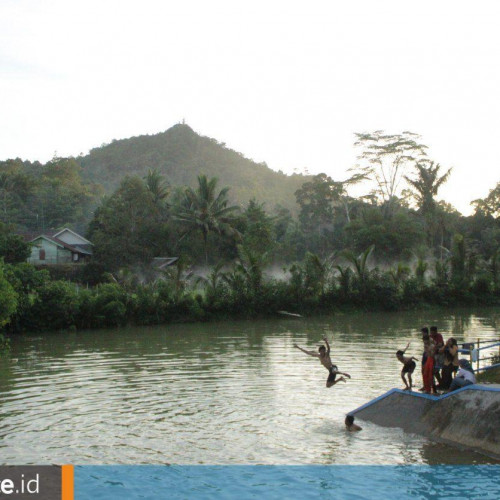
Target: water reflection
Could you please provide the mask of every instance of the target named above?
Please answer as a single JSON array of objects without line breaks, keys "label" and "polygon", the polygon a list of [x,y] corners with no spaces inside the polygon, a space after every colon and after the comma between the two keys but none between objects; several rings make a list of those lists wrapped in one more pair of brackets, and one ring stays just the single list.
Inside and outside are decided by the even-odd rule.
[{"label": "water reflection", "polygon": [[[13,340],[11,357],[0,361],[0,454],[2,463],[163,463],[196,464],[200,463],[341,464],[490,463],[489,459],[473,453],[430,443],[422,438],[368,424],[362,432],[354,435],[346,432],[343,423],[345,413],[400,383],[400,366],[395,359],[394,352],[411,340],[411,355],[420,355],[420,326],[433,324],[463,340],[499,338],[494,311],[452,311],[440,316],[435,312],[352,314],[299,319],[278,318],[272,321],[251,321],[139,328],[19,337]],[[327,372],[316,360],[293,349],[294,342],[314,350],[325,335],[332,340],[332,358],[340,369],[352,374],[352,381],[325,389]]]}]

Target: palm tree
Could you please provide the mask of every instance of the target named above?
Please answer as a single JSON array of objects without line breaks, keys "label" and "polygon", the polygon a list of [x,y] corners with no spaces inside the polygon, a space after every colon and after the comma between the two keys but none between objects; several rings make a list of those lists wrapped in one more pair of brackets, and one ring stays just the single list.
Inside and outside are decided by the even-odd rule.
[{"label": "palm tree", "polygon": [[409,267],[399,262],[396,267],[389,270],[389,273],[392,278],[394,283],[396,287],[400,286],[410,274],[410,270]]},{"label": "palm tree", "polygon": [[261,253],[253,250],[243,245],[238,245],[238,258],[235,264],[231,270],[223,274],[223,279],[234,296],[242,298],[251,302],[258,300],[261,295],[261,290],[264,278],[264,268],[269,256],[267,252]]},{"label": "palm tree", "polygon": [[416,163],[416,167],[418,172],[418,176],[415,180],[405,176],[406,181],[414,188],[415,192],[413,193],[417,201],[418,206],[427,223],[427,232],[428,242],[432,245],[436,231],[436,223],[435,219],[436,207],[436,203],[435,198],[440,188],[448,179],[451,173],[452,168],[448,169],[443,175],[439,176],[440,166],[431,161]]},{"label": "palm tree", "polygon": [[[357,256],[352,251],[346,250],[339,254],[354,267],[356,278],[355,284],[358,292],[362,295],[366,294],[368,281],[370,276],[370,271],[368,267],[368,261],[375,248],[375,244],[367,248],[367,249]],[[337,267],[341,273],[341,277],[348,280],[344,284],[344,294],[348,293],[348,289],[350,278],[350,273],[346,272],[344,276],[341,268]]]},{"label": "palm tree", "polygon": [[326,261],[322,262],[318,256],[310,252],[307,252],[304,261],[304,291],[312,296],[317,296],[324,292],[329,270],[329,263]]},{"label": "palm tree", "polygon": [[414,194],[416,198],[418,206],[424,215],[430,214],[434,211],[436,203],[434,198],[437,194],[440,188],[448,179],[451,173],[452,168],[448,169],[442,176],[439,176],[439,172],[442,166],[431,161],[427,163],[421,162],[415,165],[418,171],[418,176],[415,180],[405,176],[405,180],[417,191]]},{"label": "palm tree", "polygon": [[205,293],[209,300],[213,300],[217,297],[222,293],[224,285],[224,274],[222,270],[224,264],[220,260],[211,270],[206,277],[198,275],[195,278],[195,283],[198,287],[199,284],[204,289]]},{"label": "palm tree", "polygon": [[168,196],[170,187],[168,181],[164,180],[159,172],[155,169],[149,169],[147,174],[144,178],[146,186],[152,197],[155,205],[159,205]]},{"label": "palm tree", "polygon": [[344,297],[345,298],[348,296],[351,285],[351,279],[353,272],[349,266],[342,267],[341,265],[334,266],[338,270],[339,274],[338,280],[341,290]]},{"label": "palm tree", "polygon": [[198,187],[194,190],[191,188],[186,188],[181,199],[176,212],[175,218],[186,225],[188,229],[184,236],[189,233],[196,230],[200,231],[203,237],[205,252],[205,260],[208,265],[208,235],[212,232],[228,235],[240,235],[233,226],[235,219],[232,215],[239,208],[236,206],[228,206],[229,201],[227,195],[229,188],[225,187],[217,195],[216,190],[218,180],[215,178],[208,179],[204,174],[198,177]]},{"label": "palm tree", "polygon": [[420,286],[423,286],[425,282],[425,274],[427,271],[429,267],[428,263],[422,258],[421,257],[417,257],[417,261],[415,269],[415,276]]},{"label": "palm tree", "polygon": [[361,282],[365,282],[368,277],[369,271],[367,263],[376,245],[371,245],[367,249],[357,256],[351,251],[346,250],[340,254],[351,264],[352,264],[356,271],[358,277]]},{"label": "palm tree", "polygon": [[171,297],[177,304],[186,293],[190,284],[190,282],[193,276],[193,272],[189,269],[187,261],[181,258],[177,261],[175,266],[170,266],[162,271],[162,278],[168,285],[172,291]]}]

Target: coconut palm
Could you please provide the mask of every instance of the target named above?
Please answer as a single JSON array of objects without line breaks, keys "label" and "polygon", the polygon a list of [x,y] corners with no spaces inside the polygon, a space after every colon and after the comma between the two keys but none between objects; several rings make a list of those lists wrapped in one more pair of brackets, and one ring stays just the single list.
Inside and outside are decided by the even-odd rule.
[{"label": "coconut palm", "polygon": [[429,215],[433,213],[436,205],[435,198],[440,188],[448,179],[451,173],[452,168],[448,169],[443,175],[439,176],[441,165],[431,162],[421,162],[415,164],[418,176],[415,180],[405,176],[405,180],[415,189],[414,195],[416,198],[418,206],[424,215]]},{"label": "coconut palm", "polygon": [[147,174],[144,178],[145,183],[148,190],[151,194],[153,201],[156,205],[160,205],[167,196],[168,196],[170,188],[168,181],[164,180],[159,172],[155,169],[149,169]]},{"label": "coconut palm", "polygon": [[198,186],[196,189],[186,188],[176,210],[175,218],[187,227],[187,231],[184,236],[193,231],[200,231],[203,237],[205,253],[205,260],[208,265],[208,235],[212,232],[228,235],[237,235],[239,234],[233,226],[235,219],[232,214],[239,208],[236,206],[228,206],[229,201],[227,195],[229,188],[225,187],[217,194],[216,190],[218,181],[217,178],[208,179],[204,174],[198,177]]},{"label": "coconut palm", "polygon": [[440,166],[431,161],[416,163],[416,167],[418,175],[416,179],[410,179],[409,177],[405,177],[406,180],[414,190],[413,194],[415,197],[419,208],[426,221],[428,242],[432,247],[435,236],[438,230],[438,222],[436,219],[436,203],[435,198],[440,188],[448,179],[451,173],[451,168],[446,171],[443,175],[439,176]]}]

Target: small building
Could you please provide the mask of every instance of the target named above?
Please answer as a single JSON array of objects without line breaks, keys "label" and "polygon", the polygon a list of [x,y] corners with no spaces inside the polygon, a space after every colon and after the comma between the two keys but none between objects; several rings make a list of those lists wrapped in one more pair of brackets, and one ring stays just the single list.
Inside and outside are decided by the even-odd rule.
[{"label": "small building", "polygon": [[54,234],[41,234],[28,240],[32,244],[31,255],[28,259],[29,263],[37,265],[75,264],[87,261],[92,255],[92,243],[80,235],[67,228]]}]

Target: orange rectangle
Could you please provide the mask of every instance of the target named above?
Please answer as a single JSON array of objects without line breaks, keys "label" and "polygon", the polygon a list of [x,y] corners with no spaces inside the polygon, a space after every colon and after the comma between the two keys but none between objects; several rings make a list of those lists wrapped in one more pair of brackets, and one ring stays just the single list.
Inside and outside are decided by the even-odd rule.
[{"label": "orange rectangle", "polygon": [[61,495],[62,500],[74,500],[74,465],[62,465],[61,467],[62,493],[62,497]]}]

